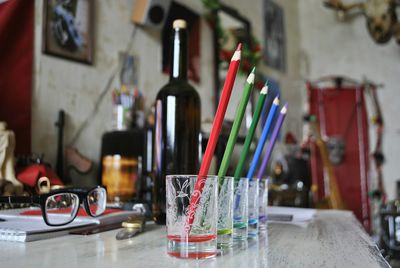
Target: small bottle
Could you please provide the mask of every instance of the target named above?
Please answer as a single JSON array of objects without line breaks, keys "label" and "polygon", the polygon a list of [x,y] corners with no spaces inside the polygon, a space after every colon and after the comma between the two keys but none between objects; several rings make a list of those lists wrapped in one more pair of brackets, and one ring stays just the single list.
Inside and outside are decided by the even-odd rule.
[{"label": "small bottle", "polygon": [[165,187],[166,175],[173,174],[194,174],[198,172],[199,162],[201,151],[200,137],[201,111],[200,97],[194,88],[188,83],[187,76],[187,67],[188,53],[186,21],[182,20],[175,20],[173,23],[173,28],[171,36],[171,57],[170,80],[157,94],[155,106],[155,120],[154,143],[155,157],[154,161],[155,169],[155,176],[153,185],[152,202],[153,219],[158,224],[165,224],[166,218],[166,191]]}]

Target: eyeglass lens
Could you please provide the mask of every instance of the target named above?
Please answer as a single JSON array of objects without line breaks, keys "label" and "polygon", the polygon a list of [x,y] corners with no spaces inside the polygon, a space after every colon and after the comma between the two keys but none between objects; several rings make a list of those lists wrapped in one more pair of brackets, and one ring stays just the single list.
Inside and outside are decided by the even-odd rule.
[{"label": "eyeglass lens", "polygon": [[92,216],[98,216],[102,214],[105,210],[106,206],[106,198],[107,200],[106,192],[104,188],[96,188],[89,192],[87,196],[87,200],[90,212]]},{"label": "eyeglass lens", "polygon": [[79,198],[76,194],[72,193],[59,193],[48,197],[45,204],[46,216],[48,223],[54,225],[59,225],[64,224],[69,222],[73,219],[76,214],[79,207]]}]

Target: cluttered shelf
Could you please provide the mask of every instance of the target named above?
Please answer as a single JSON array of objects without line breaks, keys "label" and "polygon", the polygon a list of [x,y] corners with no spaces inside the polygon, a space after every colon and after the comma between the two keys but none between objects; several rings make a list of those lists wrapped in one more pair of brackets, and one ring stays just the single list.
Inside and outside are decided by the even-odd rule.
[{"label": "cluttered shelf", "polygon": [[76,235],[70,235],[27,243],[5,242],[0,242],[0,258],[2,267],[27,267],[28,262],[31,267],[123,267],[188,267],[192,265],[207,265],[207,267],[354,267],[389,267],[389,266],[367,234],[362,230],[351,212],[334,210],[317,210],[314,216],[309,220],[299,217],[294,217],[291,222],[269,222],[266,232],[253,239],[248,240],[236,245],[228,251],[219,253],[216,258],[197,260],[184,260],[170,257],[166,252],[165,227],[156,225],[152,222],[148,222],[144,232],[132,238],[124,240],[116,240],[117,230],[109,231],[86,236]]}]

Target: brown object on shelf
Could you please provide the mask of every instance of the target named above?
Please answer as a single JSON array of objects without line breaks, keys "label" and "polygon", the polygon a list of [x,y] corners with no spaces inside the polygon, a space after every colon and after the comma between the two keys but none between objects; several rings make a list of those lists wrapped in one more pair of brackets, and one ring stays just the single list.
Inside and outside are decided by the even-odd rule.
[{"label": "brown object on shelf", "polygon": [[133,7],[131,17],[131,21],[136,24],[154,28],[160,28],[163,26],[168,14],[169,9],[171,4],[171,0],[136,0]]},{"label": "brown object on shelf", "polygon": [[111,202],[128,201],[133,198],[136,193],[136,183],[139,178],[138,174],[139,166],[138,168],[139,163],[138,159],[131,157],[126,157],[118,155],[108,155],[103,157],[102,164],[102,181],[103,185],[107,188],[107,199]]},{"label": "brown object on shelf", "polygon": [[140,184],[142,176],[142,172],[146,167],[146,161],[143,161],[145,138],[145,133],[143,129],[132,129],[130,130],[106,132],[102,138],[101,154],[100,158],[101,164],[100,168],[101,182],[107,189],[107,197],[109,202],[129,201],[133,198],[138,197]]},{"label": "brown object on shelf", "polygon": [[67,166],[68,168],[71,167],[75,168],[78,172],[84,174],[88,173],[91,169],[93,165],[92,161],[81,154],[76,148],[68,146],[66,146],[65,149],[65,154]]}]

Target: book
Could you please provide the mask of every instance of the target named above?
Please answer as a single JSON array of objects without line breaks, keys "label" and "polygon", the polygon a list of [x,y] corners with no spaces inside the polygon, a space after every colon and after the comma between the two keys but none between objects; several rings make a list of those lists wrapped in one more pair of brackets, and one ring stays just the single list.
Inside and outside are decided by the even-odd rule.
[{"label": "book", "polygon": [[47,226],[42,217],[40,209],[36,208],[29,208],[25,209],[16,209],[0,211],[0,241],[28,242],[71,234],[89,234],[117,228],[121,226],[122,221],[124,221],[129,217],[139,213],[134,211],[126,211],[115,209],[107,209],[104,214],[98,217],[94,218],[86,215],[82,209],[78,214],[74,221],[66,225],[58,226]]}]

